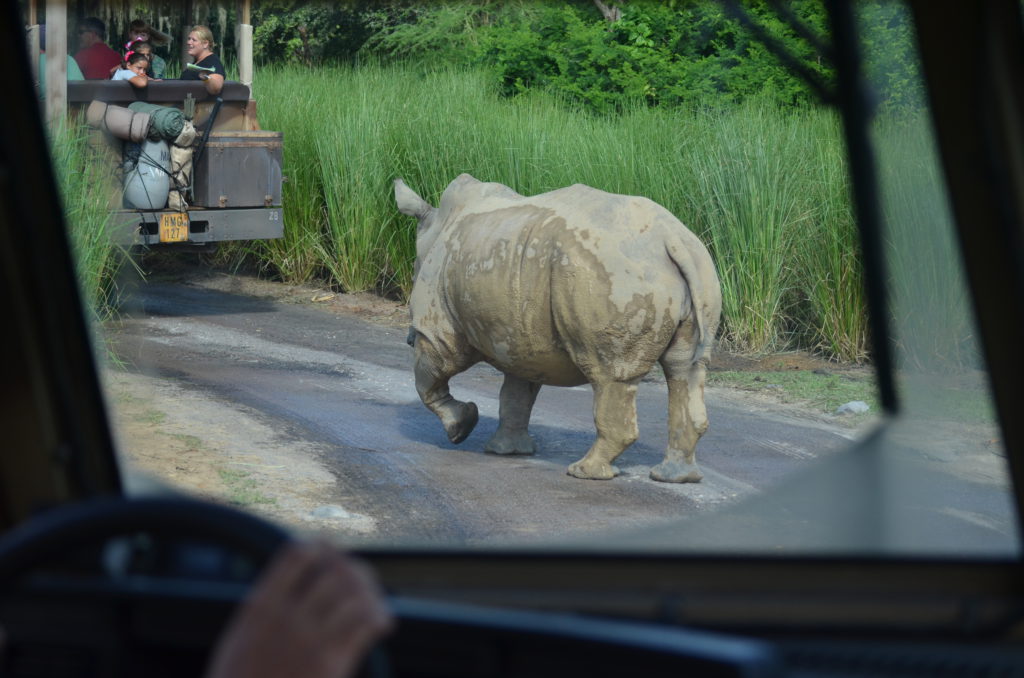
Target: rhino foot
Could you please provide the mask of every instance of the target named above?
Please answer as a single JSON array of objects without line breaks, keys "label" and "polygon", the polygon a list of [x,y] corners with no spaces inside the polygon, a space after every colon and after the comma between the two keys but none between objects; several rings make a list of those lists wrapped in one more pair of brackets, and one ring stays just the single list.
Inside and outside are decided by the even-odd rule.
[{"label": "rhino foot", "polygon": [[444,428],[449,439],[454,445],[462,442],[468,437],[475,427],[479,418],[477,406],[472,402],[459,403],[452,408],[455,410],[450,420],[444,422]]},{"label": "rhino foot", "polygon": [[604,462],[590,462],[584,459],[580,461],[575,462],[568,467],[567,473],[572,476],[583,479],[606,480],[611,479],[620,474],[619,468]]},{"label": "rhino foot", "polygon": [[703,477],[696,464],[689,464],[678,461],[670,461],[666,460],[651,469],[650,474],[651,479],[658,481],[665,482],[679,483],[700,482]]},{"label": "rhino foot", "polygon": [[484,446],[484,452],[502,455],[530,455],[534,454],[536,450],[534,442],[531,436],[525,432],[514,434],[509,434],[503,433],[499,430]]}]

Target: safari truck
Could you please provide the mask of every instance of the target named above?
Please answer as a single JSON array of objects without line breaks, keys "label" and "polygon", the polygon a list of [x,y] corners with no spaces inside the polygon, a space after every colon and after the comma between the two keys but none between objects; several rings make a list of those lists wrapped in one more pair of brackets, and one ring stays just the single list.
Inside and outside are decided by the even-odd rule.
[{"label": "safari truck", "polygon": [[[193,170],[184,202],[178,209],[166,205],[166,196],[161,196],[160,203],[130,202],[130,178],[138,175],[124,168],[124,190],[114,194],[121,202],[113,206],[110,230],[114,242],[127,246],[140,245],[157,246],[175,243],[202,245],[227,241],[279,238],[283,236],[282,171],[283,133],[259,129],[249,87],[239,82],[226,82],[218,97],[209,96],[202,82],[169,80],[150,83],[145,89],[136,89],[126,82],[98,81],[68,82],[68,103],[71,110],[89,107],[95,102],[126,108],[136,100],[180,109],[190,100],[195,102],[194,123],[198,138],[193,147]],[[115,143],[99,154],[114,166],[132,163],[119,146],[132,142]],[[144,156],[133,162],[147,162]]]},{"label": "safari truck", "polygon": [[[111,218],[108,227],[112,240],[120,246],[161,248],[210,247],[220,242],[283,238],[282,181],[283,132],[262,130],[256,116],[256,102],[252,95],[252,27],[248,23],[247,2],[240,5],[238,57],[240,81],[226,81],[219,95],[210,95],[202,81],[169,79],[150,83],[144,88],[136,88],[126,81],[95,80],[67,81],[64,60],[52,59],[47,62],[45,101],[48,115],[97,122],[91,145],[95,152],[95,161],[109,170]],[[173,138],[157,139],[156,113],[146,134],[129,122],[120,136],[112,134],[105,121],[114,114],[136,116],[139,102],[155,105],[180,118],[186,118],[194,129],[194,137],[179,148],[191,149],[190,172],[172,173],[170,162],[177,144]],[[67,47],[55,44],[65,37],[67,16],[63,3],[47,3],[47,52],[61,54]]]}]

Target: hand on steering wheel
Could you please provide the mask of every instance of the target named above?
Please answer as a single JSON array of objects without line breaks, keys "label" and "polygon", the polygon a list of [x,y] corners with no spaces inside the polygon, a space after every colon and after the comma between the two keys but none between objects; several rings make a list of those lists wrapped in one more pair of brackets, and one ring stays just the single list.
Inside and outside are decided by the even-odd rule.
[{"label": "hand on steering wheel", "polygon": [[[326,545],[290,542],[285,531],[256,517],[223,506],[182,499],[131,499],[115,498],[60,507],[32,519],[0,539],[0,600],[26,579],[78,551],[104,545],[116,538],[145,533],[157,540],[199,540],[216,544],[251,561],[253,572],[264,571],[234,613],[213,652],[207,673],[211,678],[257,678],[300,675],[312,678],[336,678],[351,674],[372,644],[392,627],[391,618],[369,568]],[[96,578],[88,595],[120,600],[137,594],[130,581],[108,580]],[[12,626],[9,645],[16,646],[19,638]],[[48,585],[44,579],[41,585],[44,594]]]},{"label": "hand on steering wheel", "polygon": [[391,617],[380,596],[372,573],[365,565],[337,552],[327,545],[292,543],[283,548],[268,567],[248,598],[239,608],[218,644],[207,678],[274,678],[288,676],[303,676],[307,678],[337,678],[351,675],[372,645],[392,627]]}]

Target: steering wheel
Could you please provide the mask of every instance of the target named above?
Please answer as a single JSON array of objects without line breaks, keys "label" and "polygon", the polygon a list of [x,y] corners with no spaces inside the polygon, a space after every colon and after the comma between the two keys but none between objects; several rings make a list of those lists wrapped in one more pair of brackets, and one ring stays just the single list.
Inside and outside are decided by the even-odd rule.
[{"label": "steering wheel", "polygon": [[[41,675],[200,675],[208,654],[235,605],[261,570],[289,536],[282,529],[256,517],[226,507],[188,499],[110,498],[59,507],[33,518],[0,539],[0,625],[5,629],[6,645],[0,668],[4,676]],[[111,571],[109,544],[143,542],[149,563],[129,573]]]},{"label": "steering wheel", "polygon": [[227,507],[194,500],[177,498],[147,498],[135,499],[118,497],[62,506],[46,512],[28,521],[0,539],[0,591],[12,580],[41,565],[75,549],[103,542],[111,538],[141,532],[170,537],[211,540],[249,556],[263,566],[288,537],[282,529],[256,517]]}]

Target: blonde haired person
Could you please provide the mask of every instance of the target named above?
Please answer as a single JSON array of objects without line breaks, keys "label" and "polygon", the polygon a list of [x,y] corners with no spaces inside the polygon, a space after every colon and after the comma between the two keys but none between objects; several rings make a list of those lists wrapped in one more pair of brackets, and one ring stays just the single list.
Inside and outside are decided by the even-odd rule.
[{"label": "blonde haired person", "polygon": [[224,67],[220,59],[212,51],[215,46],[212,33],[208,27],[201,25],[195,25],[189,33],[186,41],[187,51],[194,65],[204,69],[213,69],[212,71],[194,70],[187,67],[179,78],[183,80],[202,80],[208,93],[212,95],[218,95],[222,90],[226,74]]}]

